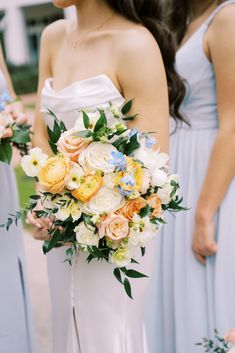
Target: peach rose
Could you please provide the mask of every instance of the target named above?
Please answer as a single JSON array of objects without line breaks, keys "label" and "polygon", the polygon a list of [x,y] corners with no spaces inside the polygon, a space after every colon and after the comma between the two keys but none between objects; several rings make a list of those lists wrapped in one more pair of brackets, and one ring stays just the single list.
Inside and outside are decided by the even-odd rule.
[{"label": "peach rose", "polygon": [[90,144],[91,140],[90,138],[84,138],[75,136],[75,133],[79,131],[75,129],[73,129],[63,133],[57,143],[58,151],[63,154],[65,155],[72,160],[72,161],[77,162],[78,157],[83,150]]},{"label": "peach rose", "polygon": [[48,159],[46,163],[39,172],[39,183],[43,186],[45,190],[54,194],[59,193],[64,189],[67,182],[70,176],[71,169],[72,167],[71,163],[69,159],[61,155],[57,155],[59,156],[52,157]]},{"label": "peach rose", "polygon": [[10,128],[6,128],[4,131],[2,138],[4,139],[9,138],[11,138],[13,135],[12,129]]},{"label": "peach rose", "polygon": [[129,234],[130,229],[129,228],[129,223],[128,219],[121,215],[115,214],[111,214],[98,226],[98,230],[100,238],[102,238],[105,236],[110,240],[118,241],[127,237]]},{"label": "peach rose", "polygon": [[229,333],[226,335],[224,339],[226,340],[224,341],[226,341],[234,345],[235,345],[235,329],[231,329]]},{"label": "peach rose", "polygon": [[140,197],[132,200],[128,200],[122,208],[117,211],[117,213],[122,215],[129,220],[132,220],[134,214],[138,214],[140,210],[146,206],[146,201],[142,198]]},{"label": "peach rose", "polygon": [[153,217],[157,217],[161,215],[162,211],[162,204],[160,199],[157,194],[152,194],[152,195],[148,197],[147,202],[150,207],[154,209],[152,213]]},{"label": "peach rose", "polygon": [[103,184],[103,179],[101,176],[97,175],[87,175],[83,184],[77,189],[76,189],[71,192],[74,197],[78,200],[82,202],[87,202],[99,191]]}]

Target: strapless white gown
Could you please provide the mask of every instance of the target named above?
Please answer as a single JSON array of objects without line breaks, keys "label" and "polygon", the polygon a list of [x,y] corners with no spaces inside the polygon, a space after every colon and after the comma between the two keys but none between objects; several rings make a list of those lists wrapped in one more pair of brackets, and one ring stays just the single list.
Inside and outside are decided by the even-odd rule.
[{"label": "strapless white gown", "polygon": [[[141,264],[141,271],[150,275],[150,279],[132,280],[132,284],[134,300],[128,298],[123,288],[114,277],[112,265],[102,262],[94,262],[87,264],[85,254],[79,253],[71,269],[68,264],[63,263],[65,257],[65,248],[55,250],[48,255],[48,263],[49,279],[51,287],[52,308],[54,331],[54,353],[148,353],[144,330],[144,307],[146,300],[147,291],[151,277],[154,259],[154,250],[151,246],[147,249],[145,258],[140,258]],[[73,127],[81,109],[93,108],[99,105],[107,104],[111,101],[119,105],[123,103],[124,99],[112,82],[106,75],[101,75],[85,80],[79,81],[58,92],[52,88],[52,79],[46,80],[42,93],[41,107],[48,125],[52,125],[52,118],[48,116],[46,112],[48,108],[54,112],[66,124],[67,128]]]}]

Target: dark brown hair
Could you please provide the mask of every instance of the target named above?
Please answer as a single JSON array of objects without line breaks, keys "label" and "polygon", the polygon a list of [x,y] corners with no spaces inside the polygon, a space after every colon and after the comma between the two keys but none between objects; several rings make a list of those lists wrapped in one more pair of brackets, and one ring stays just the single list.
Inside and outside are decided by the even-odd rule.
[{"label": "dark brown hair", "polygon": [[[184,37],[188,27],[188,22],[190,15],[190,4],[192,4],[192,0],[168,0],[168,4],[167,9],[168,9],[166,17],[166,21],[168,24],[173,33],[175,33],[177,44],[179,45],[182,41]],[[218,5],[219,5],[226,0],[210,0],[212,1],[208,1],[208,7],[214,3]]]},{"label": "dark brown hair", "polygon": [[167,27],[163,22],[163,15],[162,11],[161,0],[106,0],[107,4],[115,11],[132,21],[143,25],[150,31],[156,40],[160,48],[164,63],[166,72],[169,92],[170,113],[172,117],[178,120],[184,121],[184,119],[180,113],[180,106],[185,96],[186,90],[184,83],[176,72],[175,67],[175,59],[176,47],[171,33]]}]

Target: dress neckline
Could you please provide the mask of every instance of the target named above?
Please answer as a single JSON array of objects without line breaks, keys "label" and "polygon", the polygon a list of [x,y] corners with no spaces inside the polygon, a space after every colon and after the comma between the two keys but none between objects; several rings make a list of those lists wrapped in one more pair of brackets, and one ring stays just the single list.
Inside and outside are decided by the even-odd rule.
[{"label": "dress neckline", "polygon": [[66,92],[75,86],[81,85],[84,84],[88,84],[92,82],[92,81],[96,81],[100,79],[105,79],[110,85],[113,89],[120,97],[124,99],[123,95],[122,94],[115,85],[110,77],[106,74],[98,74],[100,75],[95,75],[85,79],[79,80],[76,81],[70,84],[59,90],[55,90],[53,87],[53,77],[50,77],[45,80],[45,84],[54,94],[59,95],[60,95]]}]

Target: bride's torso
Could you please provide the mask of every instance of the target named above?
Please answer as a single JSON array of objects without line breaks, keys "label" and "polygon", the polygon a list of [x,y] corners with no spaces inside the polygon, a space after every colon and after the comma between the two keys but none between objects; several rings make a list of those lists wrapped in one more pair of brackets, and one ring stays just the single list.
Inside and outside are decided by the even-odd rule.
[{"label": "bride's torso", "polygon": [[88,110],[93,111],[97,106],[106,105],[111,102],[119,106],[123,104],[124,99],[110,78],[104,74],[93,76],[93,77],[75,82],[61,90],[57,91],[53,88],[53,78],[48,78],[45,82],[41,95],[41,111],[44,115],[46,124],[49,126],[53,126],[53,117],[48,113],[48,109],[56,115],[58,119],[63,121],[68,129],[73,127],[78,117],[81,110]]}]

